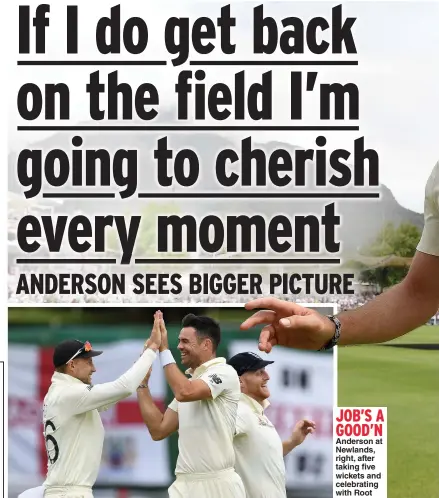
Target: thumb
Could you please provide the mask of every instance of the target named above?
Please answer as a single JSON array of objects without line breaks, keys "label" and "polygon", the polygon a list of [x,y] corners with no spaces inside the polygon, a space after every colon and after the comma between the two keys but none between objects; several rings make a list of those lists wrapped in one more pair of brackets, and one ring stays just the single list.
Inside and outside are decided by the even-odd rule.
[{"label": "thumb", "polygon": [[308,321],[306,316],[293,315],[279,320],[279,324],[283,327],[292,329],[293,328],[298,328],[304,326],[306,326]]}]

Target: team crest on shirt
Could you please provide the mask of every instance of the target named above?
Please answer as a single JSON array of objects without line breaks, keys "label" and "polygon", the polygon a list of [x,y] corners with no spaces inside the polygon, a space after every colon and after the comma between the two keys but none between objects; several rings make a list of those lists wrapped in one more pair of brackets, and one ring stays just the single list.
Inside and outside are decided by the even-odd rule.
[{"label": "team crest on shirt", "polygon": [[221,384],[222,382],[221,378],[216,374],[210,374],[209,377],[213,383],[217,384]]},{"label": "team crest on shirt", "polygon": [[259,415],[257,415],[259,425],[262,426],[270,427],[274,427],[268,419],[262,415],[257,414]]}]

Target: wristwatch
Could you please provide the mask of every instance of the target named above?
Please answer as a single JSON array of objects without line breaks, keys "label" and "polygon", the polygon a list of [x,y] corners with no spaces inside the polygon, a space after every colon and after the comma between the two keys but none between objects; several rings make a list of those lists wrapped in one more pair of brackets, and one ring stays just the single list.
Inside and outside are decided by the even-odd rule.
[{"label": "wristwatch", "polygon": [[335,345],[336,346],[339,340],[341,332],[341,324],[337,317],[329,315],[326,317],[328,318],[334,323],[335,327],[335,331],[333,337],[323,346],[319,349],[319,351],[323,351],[332,349]]}]

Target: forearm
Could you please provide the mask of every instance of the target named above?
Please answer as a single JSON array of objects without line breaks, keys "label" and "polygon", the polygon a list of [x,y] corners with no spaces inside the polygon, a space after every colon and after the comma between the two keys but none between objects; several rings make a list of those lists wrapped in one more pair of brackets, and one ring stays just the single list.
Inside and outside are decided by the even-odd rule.
[{"label": "forearm", "polygon": [[163,439],[162,429],[161,425],[163,421],[164,415],[155,404],[148,388],[139,388],[137,391],[137,397],[142,418],[153,440],[158,440]]},{"label": "forearm", "polygon": [[157,355],[156,348],[149,348],[144,351],[140,357],[128,371],[124,374],[116,381],[126,388],[129,393],[134,393],[140,383],[147,373],[151,367]]},{"label": "forearm", "polygon": [[72,391],[70,395],[70,400],[72,413],[81,413],[95,409],[99,409],[115,403],[129,396],[136,391],[137,387],[148,371],[156,357],[156,352],[148,348],[129,370],[113,382],[101,384],[86,388],[79,389],[78,393]]},{"label": "forearm", "polygon": [[283,455],[284,457],[294,449],[298,444],[293,438],[291,438],[282,442],[283,450]]},{"label": "forearm", "polygon": [[175,363],[171,363],[164,367],[164,372],[168,383],[175,397],[179,401],[183,401],[185,394],[189,391],[191,387],[191,383],[189,379],[181,372]]},{"label": "forearm", "polygon": [[343,312],[337,316],[342,325],[339,345],[375,343],[385,342],[403,335],[424,324],[437,311],[437,301],[434,296],[426,296],[425,293],[417,292],[413,287],[402,282],[363,306],[355,310]]}]

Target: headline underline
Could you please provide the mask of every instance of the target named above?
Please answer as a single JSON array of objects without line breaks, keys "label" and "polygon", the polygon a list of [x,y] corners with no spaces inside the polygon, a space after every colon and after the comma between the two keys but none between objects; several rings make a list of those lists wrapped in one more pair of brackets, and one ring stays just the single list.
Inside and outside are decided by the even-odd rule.
[{"label": "headline underline", "polygon": [[[284,199],[342,199],[372,199],[380,199],[380,192],[342,193],[319,193],[226,193],[139,193],[137,198],[154,199],[212,199]],[[116,193],[48,193],[42,194],[42,198],[76,199],[111,198],[116,198]]]},{"label": "headline underline", "polygon": [[[256,60],[252,61],[244,60],[219,60],[215,61],[205,60],[190,61],[188,65],[195,66],[354,66],[358,66],[358,61],[322,60],[312,61],[314,60],[294,60],[296,61],[279,60],[275,61],[271,60]],[[111,65],[118,66],[168,66],[167,60],[150,60],[146,61],[124,60],[54,60],[21,60],[16,62],[18,66],[91,66],[95,65],[106,66]]]},{"label": "headline underline", "polygon": [[359,131],[359,126],[342,125],[340,126],[335,125],[301,126],[230,126],[186,125],[188,126],[172,125],[157,126],[133,125],[120,126],[118,125],[105,125],[101,126],[97,125],[90,126],[90,125],[79,126],[65,125],[28,125],[24,126],[17,126],[17,131],[176,131],[257,131],[261,132],[276,131]]},{"label": "headline underline", "polygon": [[[140,258],[135,259],[135,264],[149,264],[154,265],[158,264],[162,265],[167,264],[191,265],[198,264],[228,264],[232,265],[271,264],[298,264],[302,265],[313,264],[329,264],[333,265],[341,263],[341,259],[325,258],[285,258],[281,259],[269,258],[232,259],[224,258],[215,258],[210,258],[193,259],[169,258],[164,258],[160,259],[154,258],[150,259]],[[116,258],[89,258],[85,259],[77,258],[16,258],[16,264],[94,264],[100,263],[117,264]]]}]

